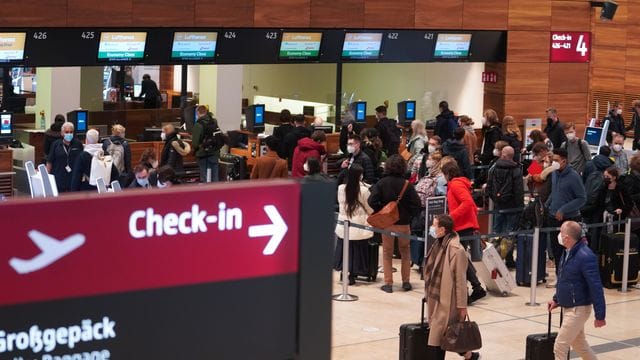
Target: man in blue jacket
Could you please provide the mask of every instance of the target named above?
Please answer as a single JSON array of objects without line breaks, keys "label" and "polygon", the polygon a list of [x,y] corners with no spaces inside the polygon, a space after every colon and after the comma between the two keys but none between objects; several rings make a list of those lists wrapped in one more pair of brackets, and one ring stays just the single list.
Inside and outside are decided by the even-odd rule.
[{"label": "man in blue jacket", "polygon": [[[552,174],[552,188],[551,193],[545,205],[548,210],[547,223],[548,227],[559,227],[564,222],[570,220],[578,222],[582,221],[580,210],[586,204],[586,198],[585,189],[581,177],[568,163],[568,155],[565,149],[559,148],[554,150],[552,167],[556,169]],[[558,275],[559,264],[564,250],[556,241],[553,241],[558,234],[553,232],[549,234],[551,241],[553,254],[556,267],[556,275]],[[553,282],[547,285],[553,287]]]},{"label": "man in blue jacket", "polygon": [[583,326],[590,317],[592,305],[595,313],[594,328],[605,327],[606,305],[596,257],[585,242],[581,240],[582,229],[578,223],[573,221],[566,221],[561,227],[557,242],[566,248],[562,257],[561,266],[555,295],[548,305],[549,312],[561,305],[564,314],[563,323],[554,344],[554,352],[555,360],[562,360],[567,359],[567,354],[571,346],[582,359],[589,360],[598,359],[586,340]]}]

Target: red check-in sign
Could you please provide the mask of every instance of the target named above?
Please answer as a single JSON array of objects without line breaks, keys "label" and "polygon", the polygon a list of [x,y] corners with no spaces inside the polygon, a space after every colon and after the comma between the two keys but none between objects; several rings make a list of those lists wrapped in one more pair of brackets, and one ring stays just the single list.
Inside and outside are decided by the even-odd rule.
[{"label": "red check-in sign", "polygon": [[571,62],[582,63],[590,61],[591,45],[591,32],[551,32],[550,39],[550,62]]},{"label": "red check-in sign", "polygon": [[30,200],[11,202],[0,205],[0,220],[3,230],[0,246],[0,277],[3,289],[0,293],[0,306],[30,302],[235,280],[290,274],[298,271],[299,226],[300,218],[300,185],[293,182],[276,182],[262,185],[255,184],[194,186],[167,190],[126,192],[104,196],[75,196],[43,200]]}]

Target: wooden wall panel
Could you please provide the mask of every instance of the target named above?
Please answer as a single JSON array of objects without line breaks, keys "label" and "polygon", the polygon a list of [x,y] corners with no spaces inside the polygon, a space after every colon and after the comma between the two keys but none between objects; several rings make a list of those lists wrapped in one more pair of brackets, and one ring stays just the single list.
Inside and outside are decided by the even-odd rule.
[{"label": "wooden wall panel", "polygon": [[0,3],[0,26],[5,27],[23,26],[38,27],[50,26],[55,27],[59,26],[62,27],[67,26],[67,0],[51,0],[47,1],[29,0],[2,0]]},{"label": "wooden wall panel", "polygon": [[509,31],[507,45],[507,62],[549,62],[550,42],[550,36],[549,32],[539,31]]},{"label": "wooden wall panel", "polygon": [[509,5],[509,13],[508,26],[509,30],[549,30],[551,26],[551,0],[538,0],[534,1],[528,0],[510,0]]},{"label": "wooden wall panel", "polygon": [[545,116],[545,111],[548,106],[548,94],[530,94],[526,95],[505,95],[505,114],[513,116],[520,124],[524,118],[539,118]]},{"label": "wooden wall panel", "polygon": [[310,0],[255,0],[254,23],[254,27],[310,27]]},{"label": "wooden wall panel", "polygon": [[627,31],[626,33],[627,37],[627,41],[626,46],[629,47],[640,47],[640,42],[637,40],[640,39],[640,26],[636,26],[635,24],[633,25],[627,26]]},{"label": "wooden wall panel", "polygon": [[591,72],[591,91],[603,91],[607,92],[620,93],[624,92],[625,84],[625,72],[620,70],[614,69],[592,67]]},{"label": "wooden wall panel", "polygon": [[[630,2],[626,4],[627,12],[627,24],[630,25],[640,25],[640,2],[634,1],[635,2]],[[616,19],[618,18],[613,18]]]},{"label": "wooden wall panel", "polygon": [[628,47],[626,49],[626,68],[628,69],[632,69],[639,70],[640,72],[640,48]]},{"label": "wooden wall panel", "polygon": [[[499,118],[503,118],[505,115],[505,94],[497,94],[485,93],[483,101],[483,109],[491,109],[495,110]],[[481,119],[473,119],[476,124],[479,124],[481,121]]]},{"label": "wooden wall panel", "polygon": [[[593,46],[625,47],[627,43],[626,41],[627,33],[627,26],[624,25],[617,22],[603,23],[598,20],[595,26],[595,30],[593,32]],[[617,20],[617,16],[613,19]]]},{"label": "wooden wall panel", "polygon": [[[582,93],[560,94],[549,94],[549,106],[555,107],[558,111],[558,115],[563,122],[573,122],[578,125],[584,125],[589,117],[588,112],[588,92]],[[576,129],[578,134],[581,134],[580,129]]]},{"label": "wooden wall panel", "polygon": [[590,31],[591,25],[591,8],[588,1],[552,1],[552,5],[551,30],[556,31]]},{"label": "wooden wall panel", "polygon": [[636,69],[628,69],[625,73],[625,83],[624,92],[628,94],[640,94],[640,72]]},{"label": "wooden wall panel", "polygon": [[340,28],[344,27],[351,28],[360,28],[364,26],[364,0],[343,0],[330,2],[321,0],[311,0],[311,26],[316,27]]},{"label": "wooden wall panel", "polygon": [[364,4],[364,26],[368,28],[414,28],[415,24],[415,18],[414,14],[417,3],[413,0],[397,0],[393,1],[383,0],[366,0]]},{"label": "wooden wall panel", "polygon": [[504,94],[505,92],[506,78],[505,80],[506,72],[506,63],[485,63],[485,72],[496,72],[498,76],[497,83],[484,83],[484,93]]},{"label": "wooden wall panel", "polygon": [[549,78],[549,63],[508,63],[506,67],[506,94],[548,94]]},{"label": "wooden wall panel", "polygon": [[[462,27],[463,0],[449,0],[445,1],[437,0],[415,0],[415,28],[430,28],[453,29],[461,29]],[[372,0],[366,0],[367,4]]]},{"label": "wooden wall panel", "polygon": [[254,0],[236,0],[232,1],[220,0],[195,0],[195,17],[197,26],[215,26],[238,27],[252,27],[254,24]]},{"label": "wooden wall panel", "polygon": [[173,26],[195,26],[194,18],[195,14],[195,0],[168,1],[166,0],[133,0],[133,8],[132,15],[136,26],[172,27]]},{"label": "wooden wall panel", "polygon": [[89,2],[85,0],[68,0],[68,5],[67,18],[68,16],[67,26],[103,26],[107,27],[114,26],[129,26],[133,25],[132,16],[133,0],[111,0],[107,2],[97,1],[99,2]]},{"label": "wooden wall panel", "polygon": [[487,29],[506,30],[508,26],[509,0],[464,0],[463,9],[463,29],[477,30],[480,29]]},{"label": "wooden wall panel", "polygon": [[589,63],[551,63],[549,71],[549,94],[574,93],[584,93],[588,92],[589,86]]},{"label": "wooden wall panel", "polygon": [[624,69],[626,66],[626,51],[624,47],[595,46],[592,49],[591,61],[593,67],[607,68],[616,69]]}]

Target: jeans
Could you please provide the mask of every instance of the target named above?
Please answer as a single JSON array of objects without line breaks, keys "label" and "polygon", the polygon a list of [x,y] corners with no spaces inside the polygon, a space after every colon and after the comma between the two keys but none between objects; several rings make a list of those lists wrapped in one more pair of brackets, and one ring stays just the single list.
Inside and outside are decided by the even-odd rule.
[{"label": "jeans", "polygon": [[518,224],[521,213],[515,212],[513,213],[499,213],[494,215],[493,233],[503,233],[507,232],[514,231]]},{"label": "jeans", "polygon": [[[200,170],[200,182],[204,183],[209,182],[215,182],[219,181],[218,168],[218,159],[212,156],[210,157],[202,158],[198,158],[198,163]],[[207,176],[210,171],[210,181],[207,181]]]},{"label": "jeans", "polygon": [[[384,281],[385,285],[393,285],[393,280],[392,263],[394,247],[394,241],[395,237],[384,234],[382,235],[383,251],[383,259]],[[410,240],[405,238],[398,237],[398,245],[401,258],[401,275],[403,283],[410,281]],[[393,225],[385,229],[385,230],[397,233],[410,234],[410,229],[409,225]]]},{"label": "jeans", "polygon": [[586,341],[584,330],[585,324],[589,318],[591,311],[591,305],[586,306],[578,306],[571,308],[563,308],[564,317],[562,326],[559,331],[554,346],[554,352],[555,360],[563,360],[567,359],[567,354],[571,346],[583,360],[596,360],[597,358],[594,352]]}]

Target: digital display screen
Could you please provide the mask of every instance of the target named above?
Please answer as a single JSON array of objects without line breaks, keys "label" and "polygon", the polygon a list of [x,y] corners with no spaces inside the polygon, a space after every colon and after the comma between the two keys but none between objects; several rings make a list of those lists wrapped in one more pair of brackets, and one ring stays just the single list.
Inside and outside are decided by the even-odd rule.
[{"label": "digital display screen", "polygon": [[355,117],[357,122],[365,122],[366,120],[366,102],[360,102],[356,103],[356,112]]},{"label": "digital display screen", "polygon": [[603,129],[602,128],[592,127],[587,127],[585,130],[585,140],[589,145],[594,146],[599,146],[602,134]]},{"label": "digital display screen", "polygon": [[171,60],[183,60],[187,61],[204,60],[212,60],[215,56],[217,41],[217,32],[175,32],[174,36],[171,55]]},{"label": "digital display screen", "polygon": [[24,50],[26,35],[23,31],[22,33],[0,33],[0,62],[20,61],[24,59]]},{"label": "digital display screen", "polygon": [[76,131],[80,132],[84,132],[87,131],[87,118],[88,112],[86,111],[78,111],[76,115],[77,117]]},{"label": "digital display screen", "polygon": [[317,59],[319,56],[322,37],[322,33],[316,32],[299,33],[287,32],[283,32],[279,53],[279,58],[287,60],[294,59]]},{"label": "digital display screen", "polygon": [[454,59],[467,58],[469,55],[469,51],[471,39],[471,34],[438,34],[434,54],[434,58],[449,59]]},{"label": "digital display screen", "polygon": [[345,36],[342,52],[342,59],[378,59],[380,56],[381,45],[383,34],[381,33],[346,33]]},{"label": "digital display screen", "polygon": [[265,106],[263,105],[256,105],[254,108],[254,116],[255,116],[254,120],[254,124],[257,125],[263,125],[264,123],[264,116]]},{"label": "digital display screen", "polygon": [[415,120],[415,110],[416,102],[414,101],[408,101],[406,102],[405,115],[405,119],[408,120]]},{"label": "digital display screen", "polygon": [[0,114],[0,135],[11,135],[12,133],[12,114],[3,113],[5,114]]},{"label": "digital display screen", "polygon": [[98,52],[98,60],[109,61],[123,61],[140,60],[144,58],[144,54],[147,34],[146,32],[103,32],[100,36],[100,40]]}]

